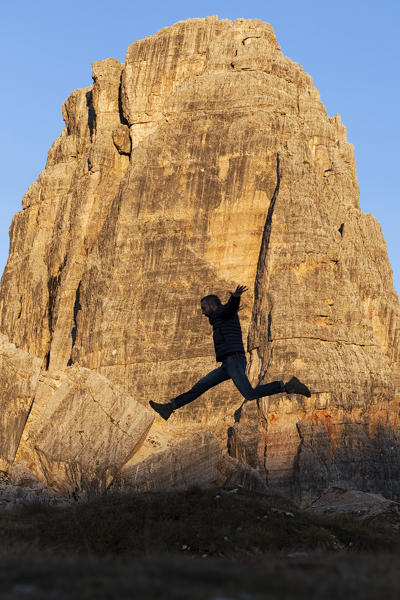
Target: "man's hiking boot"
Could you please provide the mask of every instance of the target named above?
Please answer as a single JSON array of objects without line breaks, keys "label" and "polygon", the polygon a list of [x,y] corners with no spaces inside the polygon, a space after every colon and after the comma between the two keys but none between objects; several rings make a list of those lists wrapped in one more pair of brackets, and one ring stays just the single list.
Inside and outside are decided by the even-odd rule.
[{"label": "man's hiking boot", "polygon": [[173,408],[171,402],[169,402],[165,404],[157,403],[153,401],[149,401],[150,406],[165,420],[169,420],[168,419],[171,415],[173,411]]},{"label": "man's hiking boot", "polygon": [[293,377],[284,385],[285,391],[288,394],[297,394],[309,397],[311,396],[310,390],[306,385],[299,381],[299,378]]}]

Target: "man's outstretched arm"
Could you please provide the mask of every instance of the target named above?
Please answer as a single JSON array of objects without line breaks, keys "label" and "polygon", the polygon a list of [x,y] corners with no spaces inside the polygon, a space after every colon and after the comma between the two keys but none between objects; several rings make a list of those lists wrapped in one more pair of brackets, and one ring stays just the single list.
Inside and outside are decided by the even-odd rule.
[{"label": "man's outstretched arm", "polygon": [[240,303],[240,298],[242,294],[248,290],[247,286],[242,285],[238,285],[234,292],[231,291],[229,292],[231,295],[227,303],[223,305],[219,309],[219,315],[224,318],[229,317],[236,313],[238,311]]},{"label": "man's outstretched arm", "polygon": [[241,294],[249,290],[248,289],[247,286],[242,285],[238,285],[235,291],[236,292],[230,292],[231,296],[238,297],[240,298]]}]

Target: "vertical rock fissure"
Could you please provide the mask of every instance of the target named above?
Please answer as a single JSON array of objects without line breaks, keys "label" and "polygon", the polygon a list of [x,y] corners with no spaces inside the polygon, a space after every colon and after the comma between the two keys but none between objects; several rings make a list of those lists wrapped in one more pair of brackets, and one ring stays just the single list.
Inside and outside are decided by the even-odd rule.
[{"label": "vertical rock fissure", "polygon": [[[263,283],[272,227],[272,219],[279,192],[281,179],[280,168],[280,159],[279,152],[276,153],[276,185],[270,202],[264,227],[262,240],[258,259],[254,295],[253,316],[252,320],[253,326],[260,328],[260,319],[257,317],[261,307],[262,292],[265,292]],[[262,454],[263,476],[268,483],[269,475],[267,463],[268,449],[267,441],[268,429],[268,420],[262,409],[261,403],[257,402],[257,410],[260,426],[263,432],[260,443],[264,448]],[[267,339],[269,343],[271,339],[271,332],[272,318],[271,309],[269,309],[267,319]],[[262,383],[266,370],[261,366],[260,372],[258,378],[258,383]]]},{"label": "vertical rock fissure", "polygon": [[93,96],[92,91],[88,91],[86,95],[86,104],[88,108],[88,125],[90,132],[90,140],[92,143],[96,130],[96,115],[93,104]]},{"label": "vertical rock fissure", "polygon": [[262,404],[261,399],[257,399],[257,410],[260,423],[262,439],[261,444],[263,445],[262,460],[262,466],[264,470],[263,476],[266,484],[269,485],[269,474],[267,466],[267,453],[268,447],[267,443],[268,427],[268,421],[266,417],[262,408]]},{"label": "vertical rock fissure", "polygon": [[259,293],[260,281],[264,272],[265,263],[268,252],[271,233],[272,225],[272,218],[279,191],[281,178],[279,167],[280,167],[280,161],[279,152],[277,152],[276,161],[276,184],[272,198],[269,207],[264,227],[262,242],[258,259],[255,292],[255,300],[258,299]]},{"label": "vertical rock fissure", "polygon": [[[263,283],[264,276],[272,228],[272,219],[276,202],[279,192],[281,179],[280,166],[280,156],[278,151],[276,157],[276,185],[269,206],[263,232],[262,240],[258,259],[254,289],[254,299],[252,319],[252,328],[260,329],[260,311],[262,298],[266,296],[268,300],[269,305],[267,327],[267,339],[269,343],[272,338],[271,330],[272,322],[271,301]],[[250,349],[257,349],[258,354],[258,343],[251,344],[249,330],[248,345]],[[258,338],[258,332],[253,333],[253,340]],[[259,375],[259,383],[261,383],[261,369]]]},{"label": "vertical rock fissure", "polygon": [[75,300],[73,312],[73,326],[71,330],[72,345],[71,348],[71,355],[68,361],[67,366],[71,366],[73,364],[72,355],[72,350],[75,344],[77,335],[77,316],[82,307],[80,303],[80,297],[81,281],[80,281],[75,294]]},{"label": "vertical rock fissure", "polygon": [[304,438],[300,428],[298,424],[296,424],[296,428],[299,436],[299,445],[297,449],[297,452],[294,458],[293,463],[292,485],[291,494],[292,492],[292,497],[298,499],[296,500],[301,500],[302,493],[301,490],[301,482],[300,463],[300,459],[303,447],[304,442]]},{"label": "vertical rock fissure", "polygon": [[120,81],[118,93],[118,99],[119,115],[121,124],[129,126],[128,120],[125,118],[123,110],[122,95],[122,87],[123,69],[120,77]]},{"label": "vertical rock fissure", "polygon": [[63,270],[66,264],[66,256],[63,262],[60,266],[56,275],[50,276],[48,280],[48,316],[49,342],[49,348],[47,353],[45,357],[45,367],[47,371],[50,363],[50,352],[55,325],[55,312],[57,297],[57,293],[59,288]]},{"label": "vertical rock fissure", "polygon": [[55,276],[51,276],[48,281],[49,304],[48,307],[48,320],[50,336],[51,337],[54,330],[54,325],[55,319],[54,317],[56,300],[57,298],[57,291],[60,283],[61,275],[61,270]]},{"label": "vertical rock fissure", "polygon": [[268,342],[271,342],[272,340],[271,330],[272,322],[272,314],[271,309],[268,314]]}]

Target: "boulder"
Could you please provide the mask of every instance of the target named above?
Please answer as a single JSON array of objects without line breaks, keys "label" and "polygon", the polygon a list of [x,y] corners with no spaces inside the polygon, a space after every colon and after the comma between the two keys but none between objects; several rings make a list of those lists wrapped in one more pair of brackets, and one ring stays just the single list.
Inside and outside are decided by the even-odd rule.
[{"label": "boulder", "polygon": [[36,391],[42,364],[42,360],[18,348],[4,335],[0,335],[0,470],[7,471],[12,464],[31,408]]},{"label": "boulder", "polygon": [[219,476],[217,482],[218,486],[223,487],[242,487],[246,489],[260,493],[268,493],[268,486],[257,470],[251,467],[246,463],[227,455],[223,455],[219,461],[218,468]]},{"label": "boulder", "polygon": [[136,463],[135,459],[123,467],[113,488],[126,492],[171,491],[179,491],[186,490],[192,487],[206,487],[216,484],[219,475],[218,468],[220,457],[220,450],[217,438],[210,432],[198,432],[173,444],[169,448],[151,455],[142,461]]},{"label": "boulder", "polygon": [[386,498],[381,495],[357,490],[346,489],[339,487],[329,487],[321,496],[305,507],[305,510],[311,514],[332,516],[343,515],[362,520],[369,520],[378,518],[381,520],[388,519],[393,520],[394,516],[400,526],[400,505],[399,503]]},{"label": "boulder", "polygon": [[50,488],[65,497],[77,499],[104,492],[120,469],[140,447],[154,420],[154,414],[135,401],[124,389],[110,382],[104,377],[85,368],[73,366],[56,376],[43,375],[14,463],[32,473]]}]

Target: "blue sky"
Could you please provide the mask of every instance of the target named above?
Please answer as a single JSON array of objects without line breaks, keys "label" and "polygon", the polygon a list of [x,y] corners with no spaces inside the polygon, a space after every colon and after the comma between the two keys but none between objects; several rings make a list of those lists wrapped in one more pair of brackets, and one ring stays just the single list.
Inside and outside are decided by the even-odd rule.
[{"label": "blue sky", "polygon": [[91,62],[111,56],[123,61],[129,44],[179,20],[216,14],[221,18],[258,18],[271,24],[284,53],[303,66],[312,77],[329,115],[339,113],[347,129],[349,141],[354,144],[360,190],[360,202],[363,212],[371,212],[380,222],[387,242],[389,257],[393,266],[395,288],[400,292],[400,206],[398,189],[400,120],[399,34],[400,2],[393,0],[370,1],[353,0],[329,2],[309,0],[276,2],[251,0],[191,3],[175,0],[164,2],[152,0],[108,2],[100,0],[91,3],[72,0],[64,4],[51,1],[3,0],[0,28],[2,94],[0,98],[1,155],[0,218],[0,273],[4,268],[8,252],[8,230],[13,214],[20,210],[22,196],[44,167],[48,150],[63,128],[60,105],[73,90],[91,84]]}]

